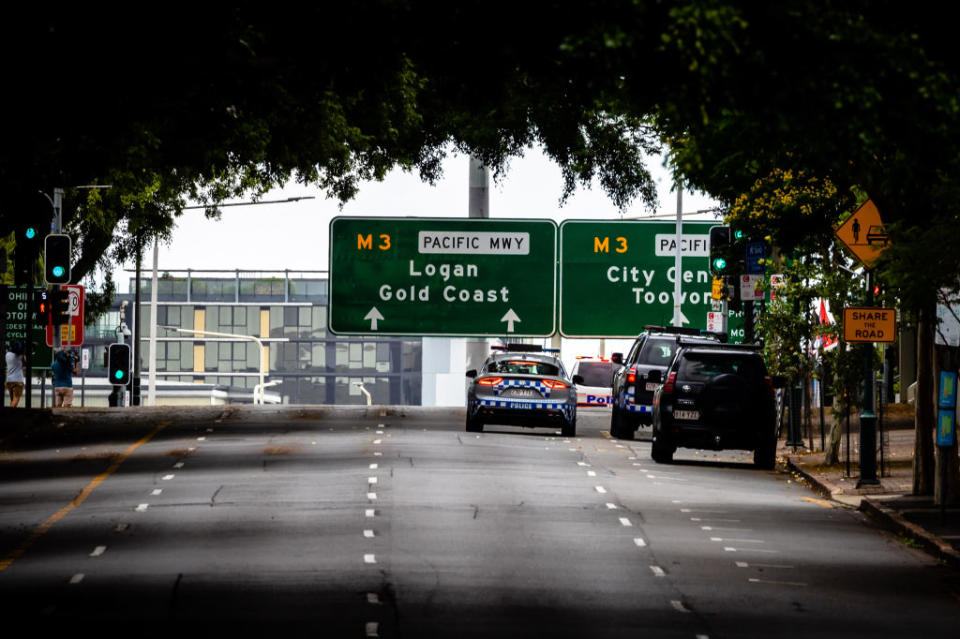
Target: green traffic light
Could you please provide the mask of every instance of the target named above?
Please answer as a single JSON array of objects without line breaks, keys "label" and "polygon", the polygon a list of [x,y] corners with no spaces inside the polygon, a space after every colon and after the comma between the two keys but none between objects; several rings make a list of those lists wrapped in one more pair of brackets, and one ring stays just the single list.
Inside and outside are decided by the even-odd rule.
[{"label": "green traffic light", "polygon": [[714,270],[718,272],[722,271],[726,269],[727,263],[724,258],[715,258],[713,261]]},{"label": "green traffic light", "polygon": [[744,238],[744,231],[740,230],[736,230],[735,229],[734,234],[735,239],[739,240]]},{"label": "green traffic light", "polygon": [[36,229],[33,227],[27,227],[25,230],[25,235],[27,239],[33,239],[36,237],[37,233]]},{"label": "green traffic light", "polygon": [[122,379],[124,375],[123,371],[119,370],[117,370],[114,375],[117,380]]},{"label": "green traffic light", "polygon": [[65,271],[64,267],[58,265],[53,267],[52,272],[56,277],[61,277],[64,275]]}]

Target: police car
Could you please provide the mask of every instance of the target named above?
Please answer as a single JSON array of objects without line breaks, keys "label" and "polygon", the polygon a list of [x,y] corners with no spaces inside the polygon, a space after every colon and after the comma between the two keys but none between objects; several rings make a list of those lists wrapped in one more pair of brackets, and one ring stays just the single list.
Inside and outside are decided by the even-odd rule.
[{"label": "police car", "polygon": [[576,435],[577,383],[583,382],[579,376],[569,377],[559,359],[538,345],[510,344],[495,349],[479,370],[468,370],[466,376],[471,379],[467,392],[466,432],[482,432],[484,424],[500,424],[527,427],[560,427],[563,435],[571,437]]},{"label": "police car", "polygon": [[596,357],[578,356],[570,374],[584,378],[582,384],[577,383],[577,405],[583,407],[610,407],[613,401],[612,392],[613,378],[620,365],[608,358]]},{"label": "police car", "polygon": [[[612,359],[622,361],[624,366],[614,375],[612,394],[613,395],[610,432],[613,437],[630,440],[639,426],[652,424],[653,400],[654,393],[662,383],[663,375],[673,360],[680,344],[717,344],[721,342],[717,335],[690,328],[646,326],[644,332],[637,337],[626,358],[616,352]],[[659,374],[653,378],[649,375],[655,370]]]}]

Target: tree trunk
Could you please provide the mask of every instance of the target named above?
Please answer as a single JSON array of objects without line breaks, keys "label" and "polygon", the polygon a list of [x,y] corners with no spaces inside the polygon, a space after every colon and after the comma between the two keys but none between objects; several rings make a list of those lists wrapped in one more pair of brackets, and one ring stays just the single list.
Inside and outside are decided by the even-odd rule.
[{"label": "tree trunk", "polygon": [[840,463],[840,453],[843,429],[842,428],[842,420],[831,417],[830,422],[830,427],[826,443],[825,457],[824,461],[825,465],[834,465]]},{"label": "tree trunk", "polygon": [[936,420],[935,392],[933,352],[934,352],[935,308],[925,307],[918,314],[917,347],[917,387],[915,413],[915,444],[913,464],[913,495],[932,495],[934,488],[934,458],[933,431]]}]

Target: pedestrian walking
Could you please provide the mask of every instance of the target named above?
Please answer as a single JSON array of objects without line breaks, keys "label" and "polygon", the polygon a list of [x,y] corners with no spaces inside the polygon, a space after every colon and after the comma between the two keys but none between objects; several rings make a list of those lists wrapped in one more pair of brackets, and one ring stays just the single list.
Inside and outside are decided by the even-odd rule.
[{"label": "pedestrian walking", "polygon": [[72,376],[79,373],[78,364],[78,359],[74,353],[68,349],[62,347],[55,355],[52,366],[55,400],[54,407],[72,407],[73,395],[73,387]]},{"label": "pedestrian walking", "polygon": [[17,341],[11,341],[8,348],[5,356],[6,374],[6,379],[5,386],[10,396],[10,407],[17,407],[22,396],[25,381],[24,374],[25,360],[23,344]]}]

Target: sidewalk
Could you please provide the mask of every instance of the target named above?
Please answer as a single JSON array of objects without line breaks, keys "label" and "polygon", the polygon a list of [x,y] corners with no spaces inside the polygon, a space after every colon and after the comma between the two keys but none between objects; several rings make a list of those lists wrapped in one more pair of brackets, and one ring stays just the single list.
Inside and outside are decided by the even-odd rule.
[{"label": "sidewalk", "polygon": [[[846,432],[841,441],[840,463],[832,466],[824,466],[824,452],[810,452],[804,447],[787,446],[784,440],[779,442],[778,457],[785,460],[789,470],[807,481],[815,491],[826,497],[866,513],[885,528],[895,533],[905,543],[921,548],[939,560],[955,568],[960,568],[960,505],[948,506],[945,511],[933,503],[933,496],[912,496],[912,463],[915,433],[908,421],[902,420],[884,433],[885,444],[882,473],[879,453],[877,460],[878,485],[857,486],[859,479],[859,433],[854,431],[851,435],[850,475],[847,474],[846,451]],[[814,443],[819,446],[819,429]]]}]

